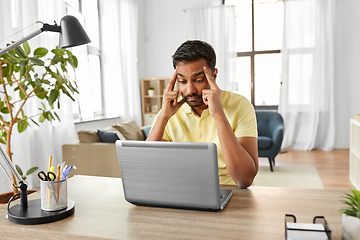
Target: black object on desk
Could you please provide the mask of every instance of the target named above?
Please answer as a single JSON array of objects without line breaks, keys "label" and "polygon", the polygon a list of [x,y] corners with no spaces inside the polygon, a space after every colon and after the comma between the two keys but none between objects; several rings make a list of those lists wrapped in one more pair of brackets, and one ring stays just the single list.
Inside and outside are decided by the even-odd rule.
[{"label": "black object on desk", "polygon": [[[312,224],[304,223],[298,223],[296,222],[296,218],[294,215],[290,214],[286,214],[285,217],[285,236],[287,240],[296,239],[310,239],[314,238],[318,239],[331,240],[331,231],[329,226],[324,216],[315,216]],[[292,217],[293,221],[294,222],[289,222],[286,220]],[[317,223],[317,220],[321,220],[321,223]]]},{"label": "black object on desk", "polygon": [[[19,187],[21,191],[20,194],[14,195],[8,202],[8,218],[11,222],[19,224],[28,225],[40,224],[54,222],[65,218],[72,215],[75,211],[75,206],[74,202],[68,199],[67,202],[67,208],[61,210],[55,211],[49,212],[51,211],[43,211],[41,208],[41,199],[32,200],[28,201],[27,198],[27,185],[23,182],[21,182]],[[17,195],[20,195],[20,203],[10,207],[11,202]]]}]

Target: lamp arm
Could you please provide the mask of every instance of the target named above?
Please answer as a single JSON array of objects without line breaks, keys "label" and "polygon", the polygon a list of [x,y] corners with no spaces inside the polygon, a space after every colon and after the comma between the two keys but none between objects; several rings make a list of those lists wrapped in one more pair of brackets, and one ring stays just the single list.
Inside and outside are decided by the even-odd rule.
[{"label": "lamp arm", "polygon": [[[10,159],[1,145],[0,146],[0,157],[1,157],[3,161],[0,160],[0,164],[2,167],[7,176],[10,177],[8,172],[7,172],[5,168],[1,162],[4,162],[7,167],[8,165],[8,167],[15,177],[18,183],[22,182],[23,181],[20,175],[17,171],[16,168],[13,163]],[[11,181],[11,178],[10,179]]]},{"label": "lamp arm", "polygon": [[4,55],[5,54],[11,50],[15,48],[21,44],[38,35],[44,31],[45,30],[39,29],[30,34],[26,36],[14,43],[1,50],[0,51],[0,56]]}]

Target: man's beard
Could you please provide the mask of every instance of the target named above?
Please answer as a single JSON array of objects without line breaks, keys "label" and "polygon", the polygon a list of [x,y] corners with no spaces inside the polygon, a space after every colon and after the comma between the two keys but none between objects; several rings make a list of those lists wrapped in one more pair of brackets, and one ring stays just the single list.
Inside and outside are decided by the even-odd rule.
[{"label": "man's beard", "polygon": [[[204,105],[203,99],[201,93],[200,95],[198,94],[191,94],[193,95],[189,95],[183,96],[183,98],[187,104],[191,107],[199,107],[203,105]],[[189,101],[188,98],[195,98],[198,100],[194,101]]]}]

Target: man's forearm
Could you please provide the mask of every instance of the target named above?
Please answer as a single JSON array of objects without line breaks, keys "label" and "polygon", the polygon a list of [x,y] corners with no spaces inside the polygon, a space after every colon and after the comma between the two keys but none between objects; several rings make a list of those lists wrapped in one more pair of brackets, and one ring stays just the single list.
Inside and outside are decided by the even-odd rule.
[{"label": "man's forearm", "polygon": [[[258,166],[257,161],[257,146],[255,142],[256,153],[253,146],[254,140],[249,138],[249,146],[243,146],[239,141],[235,135],[224,113],[215,116],[218,135],[227,169],[230,175],[236,183],[240,188],[245,188],[251,185],[256,174]],[[245,148],[249,147],[250,152]]]},{"label": "man's forearm", "polygon": [[168,121],[168,118],[160,116],[162,115],[160,114],[159,114],[151,130],[149,135],[146,140],[147,141],[163,141],[163,137],[165,128]]}]

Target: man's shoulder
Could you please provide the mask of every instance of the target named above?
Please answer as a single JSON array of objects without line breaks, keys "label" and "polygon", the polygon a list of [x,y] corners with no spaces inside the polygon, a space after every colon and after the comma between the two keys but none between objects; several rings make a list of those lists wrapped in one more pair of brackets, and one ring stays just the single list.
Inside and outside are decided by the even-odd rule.
[{"label": "man's shoulder", "polygon": [[239,106],[246,105],[251,105],[250,101],[245,97],[241,95],[236,93],[223,90],[221,91],[223,92],[222,97],[223,105]]}]

